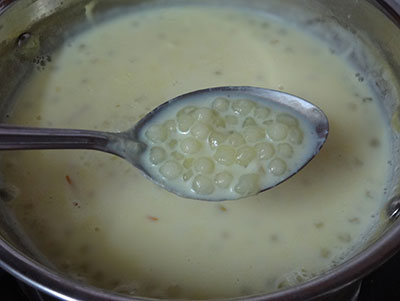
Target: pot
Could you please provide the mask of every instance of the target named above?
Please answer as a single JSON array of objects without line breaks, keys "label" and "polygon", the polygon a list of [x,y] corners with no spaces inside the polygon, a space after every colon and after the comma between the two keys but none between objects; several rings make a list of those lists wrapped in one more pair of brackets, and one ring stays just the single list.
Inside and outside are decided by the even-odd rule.
[{"label": "pot", "polygon": [[[400,194],[398,183],[400,176],[400,159],[398,155],[400,148],[400,111],[398,102],[400,98],[400,11],[397,2],[349,0],[293,0],[281,1],[275,0],[225,1],[221,2],[246,6],[268,11],[278,15],[289,15],[302,24],[308,24],[315,34],[330,40],[337,39],[337,27],[356,37],[368,46],[369,51],[360,55],[354,55],[353,62],[371,75],[369,84],[384,107],[385,113],[392,126],[393,173],[392,182],[388,184],[387,198],[381,213],[381,221],[370,233],[364,244],[350,258],[318,277],[297,286],[266,295],[245,297],[250,300],[324,300],[344,289],[351,291],[357,281],[390,258],[400,247]],[[11,100],[19,88],[34,69],[39,67],[35,58],[44,57],[63,42],[67,35],[79,30],[85,23],[105,13],[112,13],[115,7],[133,8],[159,3],[167,5],[171,2],[183,2],[185,1],[149,0],[80,1],[76,0],[20,0],[0,2],[0,77],[2,85],[0,87],[0,112],[4,119],[12,104]],[[21,280],[38,289],[64,300],[133,300],[128,297],[77,282],[67,277],[55,269],[46,259],[41,257],[16,224],[6,208],[4,196],[0,195],[4,199],[0,204],[0,266]],[[366,66],[362,55],[371,56],[378,62],[377,66]],[[338,39],[336,44],[340,48],[344,41]],[[295,14],[300,10],[303,14]],[[240,300],[244,298],[231,299]]]}]

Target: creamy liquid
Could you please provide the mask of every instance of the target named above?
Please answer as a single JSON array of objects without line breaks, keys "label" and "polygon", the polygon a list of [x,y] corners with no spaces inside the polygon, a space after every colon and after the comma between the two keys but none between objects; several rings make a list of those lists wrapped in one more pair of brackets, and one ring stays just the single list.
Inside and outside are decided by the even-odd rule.
[{"label": "creamy liquid", "polygon": [[190,298],[212,298],[244,295],[274,291],[306,280],[342,261],[376,222],[389,172],[386,162],[390,159],[387,129],[376,101],[365,83],[358,80],[346,59],[331,53],[328,45],[316,40],[301,30],[276,19],[227,9],[190,7],[154,9],[118,17],[71,38],[44,69],[33,76],[20,93],[10,123],[37,126],[52,126],[116,131],[128,129],[147,112],[166,100],[187,92],[213,86],[246,85],[280,89],[313,102],[327,114],[330,122],[330,136],[320,154],[298,174],[279,186],[254,197],[220,203],[212,203],[180,198],[150,182],[128,163],[114,156],[94,151],[35,151],[2,153],[2,168],[7,182],[17,187],[21,193],[8,204],[24,229],[39,249],[59,268],[73,277],[95,285],[129,294],[157,297]]},{"label": "creamy liquid", "polygon": [[[276,185],[297,171],[308,162],[319,149],[321,139],[316,132],[316,126],[300,113],[284,105],[280,105],[272,101],[238,92],[215,92],[210,95],[196,94],[182,97],[170,103],[150,119],[144,118],[145,124],[140,129],[138,138],[148,146],[139,159],[139,163],[149,175],[164,187],[184,197],[207,200],[231,200],[249,196]],[[308,103],[305,107],[311,107]]]}]

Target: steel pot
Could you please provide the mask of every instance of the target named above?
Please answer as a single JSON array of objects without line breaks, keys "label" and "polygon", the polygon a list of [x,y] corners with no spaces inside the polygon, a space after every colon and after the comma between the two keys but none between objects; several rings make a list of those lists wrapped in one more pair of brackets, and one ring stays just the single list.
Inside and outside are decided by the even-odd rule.
[{"label": "steel pot", "polygon": [[[400,177],[400,138],[400,111],[399,107],[400,93],[400,6],[396,1],[328,0],[252,0],[244,1],[236,0],[228,1],[220,0],[231,5],[243,5],[283,15],[301,10],[297,22],[310,24],[315,32],[327,39],[337,39],[335,28],[341,28],[367,45],[369,50],[365,55],[373,56],[379,64],[379,68],[363,65],[362,57],[354,56],[354,63],[373,75],[370,84],[378,98],[382,101],[388,119],[392,124],[393,172],[392,183],[389,183],[386,204],[381,213],[381,221],[362,246],[351,258],[322,275],[298,286],[266,295],[252,296],[245,298],[251,300],[324,300],[356,282],[388,259],[400,248],[400,191],[398,185]],[[177,0],[131,0],[98,1],[78,0],[17,0],[15,1],[0,1],[0,116],[4,116],[12,103],[9,101],[35,66],[31,60],[38,56],[45,55],[62,43],[67,33],[77,30],[87,20],[86,16],[87,8],[94,4],[92,13],[94,17],[117,7],[132,7],[160,3],[167,5],[171,2],[186,2]],[[51,264],[36,254],[22,232],[15,224],[5,208],[4,202],[0,200],[0,266],[21,280],[36,288],[64,300],[132,300],[131,298],[80,283],[69,278],[52,268]]]}]

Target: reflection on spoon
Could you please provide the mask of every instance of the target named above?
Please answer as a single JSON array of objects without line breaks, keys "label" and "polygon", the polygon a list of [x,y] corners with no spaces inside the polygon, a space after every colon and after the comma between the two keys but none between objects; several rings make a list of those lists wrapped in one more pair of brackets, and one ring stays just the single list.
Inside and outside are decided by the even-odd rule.
[{"label": "reflection on spoon", "polygon": [[114,154],[127,160],[142,171],[153,182],[174,193],[187,198],[214,201],[239,199],[271,188],[291,177],[309,162],[319,151],[326,140],[329,128],[327,118],[321,110],[312,104],[298,97],[278,91],[252,87],[220,87],[201,90],[182,95],[162,104],[149,113],[132,128],[124,132],[112,133],[86,130],[31,128],[8,125],[0,125],[0,150],[41,149],[93,149]]}]

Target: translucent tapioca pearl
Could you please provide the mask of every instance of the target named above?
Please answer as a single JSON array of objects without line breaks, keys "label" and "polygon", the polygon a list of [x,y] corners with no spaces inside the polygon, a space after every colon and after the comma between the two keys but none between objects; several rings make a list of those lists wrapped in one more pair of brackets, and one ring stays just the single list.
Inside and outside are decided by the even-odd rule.
[{"label": "translucent tapioca pearl", "polygon": [[293,155],[293,150],[292,146],[287,143],[279,143],[277,147],[277,153],[280,157],[291,158]]},{"label": "translucent tapioca pearl", "polygon": [[154,142],[164,142],[168,137],[168,132],[166,128],[162,125],[154,124],[156,125],[152,125],[145,133],[146,137],[150,140]]},{"label": "translucent tapioca pearl", "polygon": [[238,183],[235,185],[234,190],[239,194],[243,196],[252,195],[260,191],[259,176],[258,174],[247,174],[245,175],[240,176]]},{"label": "translucent tapioca pearl", "polygon": [[209,178],[203,175],[197,175],[193,180],[192,184],[192,188],[196,193],[204,195],[208,195],[214,192],[215,188],[212,180]]},{"label": "translucent tapioca pearl", "polygon": [[176,131],[176,124],[175,120],[167,120],[164,124],[164,126],[169,133],[175,133]]},{"label": "translucent tapioca pearl", "polygon": [[195,119],[192,115],[188,114],[182,114],[178,116],[177,117],[177,126],[180,132],[187,133],[190,129],[193,124],[194,124],[195,120]]},{"label": "translucent tapioca pearl", "polygon": [[155,146],[150,149],[149,159],[152,164],[156,165],[162,162],[166,159],[167,154],[165,150],[161,147],[159,147]]},{"label": "translucent tapioca pearl", "polygon": [[220,97],[221,98],[216,98],[212,103],[212,108],[217,111],[222,112],[224,112],[228,110],[229,108],[229,101],[227,99]]},{"label": "translucent tapioca pearl", "polygon": [[197,108],[198,107],[194,106],[189,105],[184,107],[180,110],[179,110],[176,116],[178,117],[182,115],[189,115],[193,114],[193,113]]},{"label": "translucent tapioca pearl", "polygon": [[193,174],[192,170],[187,170],[189,171],[184,172],[182,176],[183,181],[188,182],[186,181],[190,180],[193,175]]},{"label": "translucent tapioca pearl", "polygon": [[211,130],[209,126],[203,123],[199,122],[194,124],[190,131],[190,134],[197,139],[202,140],[207,138]]},{"label": "translucent tapioca pearl", "polygon": [[264,167],[260,165],[259,166],[257,171],[259,175],[266,175],[266,172]]},{"label": "translucent tapioca pearl", "polygon": [[245,116],[248,115],[255,106],[255,104],[253,101],[245,99],[239,99],[241,100],[237,100],[233,101],[232,106],[232,110],[237,114],[241,116]]},{"label": "translucent tapioca pearl", "polygon": [[242,125],[242,127],[255,126],[257,125],[256,120],[255,122],[254,118],[250,117],[247,117],[244,121]]},{"label": "translucent tapioca pearl", "polygon": [[225,118],[224,120],[223,118],[219,116],[217,117],[212,121],[212,125],[217,128],[225,128],[226,126]]},{"label": "translucent tapioca pearl", "polygon": [[252,143],[260,142],[264,140],[265,140],[265,130],[257,126],[249,126],[243,129],[243,135],[247,142]]},{"label": "translucent tapioca pearl", "polygon": [[174,149],[175,148],[177,144],[177,140],[175,139],[171,139],[167,144],[167,145],[170,149]]},{"label": "translucent tapioca pearl", "polygon": [[182,169],[181,165],[177,162],[175,161],[169,160],[162,165],[159,171],[160,171],[160,174],[165,178],[169,180],[172,180],[177,178],[181,175]]},{"label": "translucent tapioca pearl", "polygon": [[288,141],[294,144],[301,144],[303,141],[303,132],[298,128],[294,127],[289,130],[288,137]]},{"label": "translucent tapioca pearl", "polygon": [[227,137],[227,135],[223,133],[215,131],[211,131],[210,136],[209,134],[208,140],[209,146],[213,149],[219,146],[226,141]]},{"label": "translucent tapioca pearl", "polygon": [[283,124],[287,125],[289,127],[297,127],[299,124],[298,120],[294,117],[286,113],[281,113],[276,116],[276,121]]},{"label": "translucent tapioca pearl", "polygon": [[271,143],[267,142],[262,142],[264,143],[259,143],[255,145],[255,148],[257,152],[258,159],[263,160],[267,160],[271,158],[274,155],[275,151],[274,147]]},{"label": "translucent tapioca pearl", "polygon": [[257,154],[254,148],[252,147],[247,146],[243,146],[239,148],[236,153],[236,163],[242,166],[247,167],[250,162],[255,159]]},{"label": "translucent tapioca pearl", "polygon": [[215,153],[214,155],[214,159],[220,164],[228,166],[233,164],[235,162],[236,158],[236,152],[234,148],[229,146],[223,145],[217,148]]},{"label": "translucent tapioca pearl", "polygon": [[216,173],[214,181],[216,186],[220,188],[224,189],[229,187],[233,179],[233,175],[230,173],[226,171],[222,171],[224,172]]},{"label": "translucent tapioca pearl", "polygon": [[237,116],[232,115],[229,115],[225,116],[225,118],[226,124],[233,125],[235,125],[239,123],[239,120]]},{"label": "translucent tapioca pearl", "polygon": [[178,161],[182,161],[184,159],[184,155],[183,155],[180,153],[176,151],[174,151],[171,153],[171,157]]},{"label": "translucent tapioca pearl", "polygon": [[329,249],[325,248],[321,248],[320,251],[320,256],[323,258],[329,258],[331,255],[331,251]]},{"label": "translucent tapioca pearl", "polygon": [[269,138],[274,141],[280,141],[286,138],[288,134],[288,128],[286,125],[279,123],[275,123],[270,125],[269,125],[266,130]]},{"label": "translucent tapioca pearl", "polygon": [[197,108],[193,113],[193,115],[195,119],[204,123],[213,123],[213,121],[217,116],[218,118],[216,111],[213,110],[208,108]]},{"label": "translucent tapioca pearl", "polygon": [[193,154],[198,152],[201,148],[201,143],[197,140],[196,139],[191,137],[189,137],[182,139],[182,141],[180,143],[180,148],[184,153],[189,154]]},{"label": "translucent tapioca pearl", "polygon": [[342,242],[347,243],[351,242],[352,238],[350,234],[348,233],[341,233],[337,235],[338,239]]},{"label": "translucent tapioca pearl", "polygon": [[271,111],[269,108],[263,107],[258,107],[254,109],[254,114],[253,114],[256,119],[264,120],[266,118],[270,115]]},{"label": "translucent tapioca pearl", "polygon": [[287,170],[287,167],[286,162],[279,158],[274,158],[276,159],[271,160],[268,166],[268,169],[270,173],[276,176],[280,176],[284,174]]},{"label": "translucent tapioca pearl", "polygon": [[246,142],[242,135],[236,132],[235,132],[231,134],[227,137],[226,143],[232,145],[233,147],[237,147],[242,145],[246,143]]},{"label": "translucent tapioca pearl", "polygon": [[193,166],[194,170],[199,173],[209,174],[214,172],[215,166],[214,162],[209,158],[205,157],[200,157],[194,161]]},{"label": "translucent tapioca pearl", "polygon": [[274,124],[275,121],[271,119],[266,119],[268,120],[265,120],[261,123],[265,126],[268,127],[273,124]]},{"label": "translucent tapioca pearl", "polygon": [[194,158],[185,158],[183,162],[183,167],[187,169],[188,169],[192,168],[194,160]]}]

